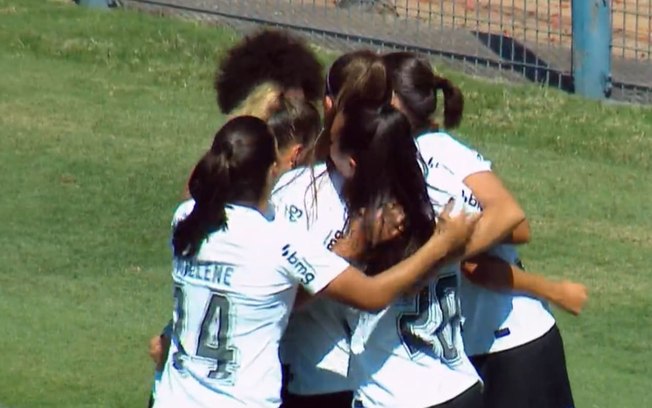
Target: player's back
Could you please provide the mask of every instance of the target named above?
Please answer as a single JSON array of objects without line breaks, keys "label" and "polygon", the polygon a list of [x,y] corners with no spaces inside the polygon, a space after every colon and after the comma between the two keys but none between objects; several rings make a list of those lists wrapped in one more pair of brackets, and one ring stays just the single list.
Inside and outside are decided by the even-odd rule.
[{"label": "player's back", "polygon": [[[288,389],[292,394],[309,395],[334,393],[351,390],[351,386],[347,377],[349,357],[348,333],[344,321],[345,306],[329,299],[322,297],[312,300],[306,305],[293,313],[281,345],[281,357],[284,364],[288,365],[290,376]],[[328,173],[326,164],[320,164],[311,168],[297,169],[285,174],[279,182],[272,198],[277,207],[279,217],[284,217],[287,221],[320,241],[325,248],[331,250],[336,241],[341,238],[346,220],[346,208],[340,196],[343,180],[335,173]]]},{"label": "player's back", "polygon": [[[463,336],[467,355],[472,356],[505,350],[531,341],[546,333],[554,324],[554,319],[548,308],[547,304],[539,299],[522,294],[510,292],[498,292],[473,284],[463,276],[460,294],[463,314],[465,319]],[[421,136],[416,140],[421,153],[428,165],[427,176],[431,196],[441,196],[440,203],[447,194],[462,196],[468,211],[482,211],[482,207],[471,191],[463,182],[464,178],[474,173],[491,170],[491,162],[482,157],[478,152],[462,144],[446,133],[440,132],[433,132]],[[515,245],[501,244],[487,250],[488,253],[512,264],[521,264]]]},{"label": "player's back", "polygon": [[[157,399],[156,407],[205,407],[276,406],[280,403],[281,372],[278,357],[278,346],[296,291],[296,285],[280,266],[285,262],[292,264],[293,249],[278,238],[282,229],[277,223],[269,222],[256,210],[238,205],[227,209],[228,227],[226,231],[211,234],[194,259],[175,258],[173,272],[175,303],[174,330],[170,352]],[[308,273],[296,261],[297,274]]]},{"label": "player's back", "polygon": [[454,398],[478,382],[478,376],[464,352],[460,330],[461,318],[458,293],[459,277],[456,264],[441,270],[437,277],[429,281],[418,294],[407,294],[380,313],[351,312],[349,319],[351,327],[355,327],[351,345],[352,349],[351,374],[357,384],[356,399],[365,407],[433,406]]},{"label": "player's back", "polygon": [[[376,407],[433,406],[455,398],[478,382],[479,377],[465,353],[461,334],[462,318],[459,295],[460,272],[459,261],[439,268],[435,277],[430,279],[418,293],[407,294],[379,313],[369,313],[351,310],[348,316],[349,324],[354,330],[351,342],[352,353],[351,376],[357,383],[356,399],[360,407]],[[443,169],[435,168],[427,173],[427,177],[437,177],[437,186],[428,186],[428,192],[434,211],[439,214],[451,197],[456,199],[453,214],[472,211],[459,195],[460,182]]]}]

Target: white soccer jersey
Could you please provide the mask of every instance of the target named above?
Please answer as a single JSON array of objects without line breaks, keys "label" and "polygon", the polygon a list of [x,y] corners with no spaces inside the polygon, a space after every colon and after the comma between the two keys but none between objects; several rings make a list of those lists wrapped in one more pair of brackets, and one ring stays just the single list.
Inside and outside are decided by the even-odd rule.
[{"label": "white soccer jersey", "polygon": [[[256,209],[240,206],[231,206],[227,208],[228,229],[211,234],[204,242],[195,258],[191,260],[175,258],[173,264],[175,308],[173,315],[174,326],[168,359],[157,392],[155,407],[276,407],[280,404],[281,372],[279,358],[279,343],[295,298],[297,287],[301,285],[312,294],[317,293],[348,267],[348,263],[323,247],[312,238],[297,231],[288,232],[289,228],[284,220],[267,221]],[[175,216],[176,221],[189,213],[194,203],[186,202],[178,210]]]},{"label": "white soccer jersey", "polygon": [[[461,301],[464,318],[463,335],[466,353],[471,356],[501,351],[519,346],[542,336],[554,325],[555,321],[546,303],[536,298],[518,294],[492,291],[471,283],[466,278],[462,278],[461,289]],[[417,138],[417,144],[424,159],[428,164],[427,182],[436,188],[443,184],[448,191],[451,187],[450,175],[458,180],[462,195],[468,207],[481,212],[481,206],[470,190],[463,182],[466,177],[482,171],[491,171],[491,163],[475,151],[458,142],[446,133],[438,132],[425,134]],[[514,245],[499,245],[488,251],[508,262],[518,264],[518,254]]]},{"label": "white soccer jersey", "polygon": [[[281,344],[281,361],[289,366],[290,381],[287,388],[291,393],[299,395],[311,395],[333,393],[350,390],[352,386],[347,376],[349,361],[349,346],[348,331],[344,323],[345,306],[337,302],[321,297],[314,300],[293,313]],[[336,173],[328,174],[325,164],[309,169],[298,169],[285,174],[278,183],[272,197],[279,215],[284,217],[298,228],[309,231],[310,235],[320,240],[325,248],[330,249],[342,235],[346,219],[346,205],[341,201],[340,194],[343,181]]]},{"label": "white soccer jersey", "polygon": [[[348,316],[350,326],[354,328],[352,339],[351,377],[355,380],[357,387],[354,398],[365,407],[408,407],[423,408],[443,403],[458,396],[478,382],[479,377],[465,353],[461,332],[462,319],[459,295],[460,271],[458,262],[439,269],[435,278],[431,279],[418,293],[406,295],[381,312],[373,313],[351,310]],[[439,212],[452,195],[449,191],[459,191],[456,181],[450,178],[449,183],[440,182],[438,189],[428,189],[435,210]],[[456,202],[455,213],[466,208],[460,197]]]},{"label": "white soccer jersey", "polygon": [[[441,132],[427,133],[418,137],[416,141],[419,151],[430,169],[438,168],[452,175],[463,181],[469,175],[485,171],[491,171],[491,162],[487,160],[478,152],[466,146],[445,133]],[[467,202],[470,199],[465,197]]]},{"label": "white soccer jersey", "polygon": [[[464,277],[461,287],[462,305],[465,318],[464,333],[465,348],[468,354],[472,356],[508,350],[535,340],[547,333],[555,323],[555,319],[551,313],[547,304],[539,299],[525,295],[496,292],[473,284]],[[517,251],[513,245],[502,244],[492,248],[488,253],[516,265],[520,264]]]}]

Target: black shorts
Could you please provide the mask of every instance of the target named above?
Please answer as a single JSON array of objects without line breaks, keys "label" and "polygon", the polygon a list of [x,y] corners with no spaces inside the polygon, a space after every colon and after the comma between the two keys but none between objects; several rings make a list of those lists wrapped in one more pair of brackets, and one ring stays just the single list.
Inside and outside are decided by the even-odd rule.
[{"label": "black shorts", "polygon": [[431,408],[484,408],[483,402],[482,387],[481,383],[479,382],[473,386],[465,391],[465,392],[450,400],[444,403],[440,404],[430,407]]},{"label": "black shorts", "polygon": [[[482,386],[480,382],[477,383],[459,395],[450,400],[440,404],[425,408],[483,408]],[[367,408],[360,401],[356,401],[352,408]]]},{"label": "black shorts", "polygon": [[353,392],[351,391],[330,394],[304,395],[291,394],[288,390],[288,384],[291,377],[290,370],[288,365],[282,365],[282,371],[283,383],[281,392],[282,400],[281,408],[341,408],[352,408]]},{"label": "black shorts", "polygon": [[305,396],[286,393],[283,396],[283,402],[280,408],[352,408],[353,392],[343,392],[330,394],[326,394]]},{"label": "black shorts", "polygon": [[484,408],[573,408],[574,404],[566,366],[563,342],[558,328],[555,324],[546,334],[535,340],[512,349],[499,352],[471,357],[471,361],[484,381]]}]

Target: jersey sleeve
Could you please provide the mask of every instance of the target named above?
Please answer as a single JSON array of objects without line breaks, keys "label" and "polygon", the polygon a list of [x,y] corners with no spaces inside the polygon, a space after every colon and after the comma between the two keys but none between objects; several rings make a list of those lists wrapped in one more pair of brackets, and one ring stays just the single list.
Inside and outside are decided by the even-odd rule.
[{"label": "jersey sleeve", "polygon": [[427,157],[433,158],[432,161],[446,168],[462,180],[471,175],[477,173],[492,170],[492,163],[475,150],[458,141],[449,135],[444,133],[438,133],[432,138],[427,135],[426,143],[420,144],[424,150],[430,150],[421,152],[425,159]]},{"label": "jersey sleeve", "polygon": [[173,228],[181,221],[187,217],[192,211],[194,207],[194,200],[190,199],[180,204],[175,211],[171,224]]},{"label": "jersey sleeve", "polygon": [[306,233],[302,234],[295,231],[290,235],[285,234],[292,237],[281,247],[281,266],[286,275],[292,280],[302,285],[309,293],[314,294],[318,293],[340,274],[350,266],[347,261],[322,246],[320,242],[313,237]]}]

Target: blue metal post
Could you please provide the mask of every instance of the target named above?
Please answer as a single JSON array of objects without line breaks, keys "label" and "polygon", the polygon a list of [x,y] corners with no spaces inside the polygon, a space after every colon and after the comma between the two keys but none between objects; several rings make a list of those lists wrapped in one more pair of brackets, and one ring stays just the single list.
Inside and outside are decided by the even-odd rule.
[{"label": "blue metal post", "polygon": [[572,0],[572,70],[575,92],[588,98],[595,99],[603,99],[610,96],[611,90],[611,44],[612,36],[609,0]]},{"label": "blue metal post", "polygon": [[78,4],[81,6],[84,6],[92,8],[107,9],[109,8],[108,0],[78,0]]}]

